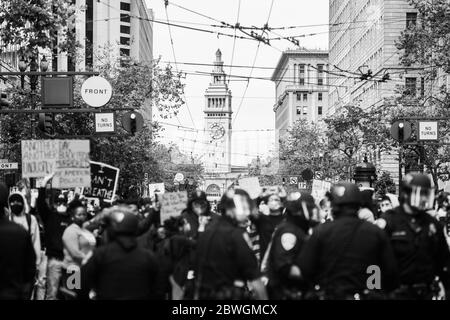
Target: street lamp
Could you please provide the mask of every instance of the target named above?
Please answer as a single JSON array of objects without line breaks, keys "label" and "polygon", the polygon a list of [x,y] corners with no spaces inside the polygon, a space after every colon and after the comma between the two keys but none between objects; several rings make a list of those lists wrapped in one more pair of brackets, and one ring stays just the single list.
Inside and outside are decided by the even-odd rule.
[{"label": "street lamp", "polygon": [[[22,56],[20,61],[19,62],[18,67],[20,72],[25,72],[27,68],[27,63],[24,57]],[[21,88],[24,89],[25,76],[23,75],[21,75]]]},{"label": "street lamp", "polygon": [[41,72],[47,72],[49,65],[49,63],[46,58],[44,54],[40,62],[40,68]]}]

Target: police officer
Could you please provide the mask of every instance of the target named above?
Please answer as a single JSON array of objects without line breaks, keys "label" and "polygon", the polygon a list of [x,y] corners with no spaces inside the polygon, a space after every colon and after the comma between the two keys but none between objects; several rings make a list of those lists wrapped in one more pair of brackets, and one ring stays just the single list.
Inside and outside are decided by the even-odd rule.
[{"label": "police officer", "polygon": [[249,286],[253,291],[256,299],[266,299],[267,295],[262,281],[257,261],[252,249],[252,245],[249,237],[242,225],[248,218],[253,207],[253,203],[248,194],[242,190],[229,190],[222,198],[220,204],[221,216],[199,237],[196,264],[196,288],[195,299],[219,300],[224,299],[249,299],[246,288],[246,282]]},{"label": "police officer", "polygon": [[270,299],[278,300],[295,299],[300,299],[305,288],[304,282],[300,276],[300,269],[295,263],[296,258],[298,257],[306,239],[309,228],[309,218],[313,216],[313,211],[316,209],[313,197],[307,193],[299,192],[294,192],[289,195],[285,207],[286,209],[285,218],[277,228],[274,233],[266,259],[268,259],[268,271],[269,281],[267,286]]},{"label": "police officer", "polygon": [[108,237],[108,243],[97,249],[84,267],[83,265],[81,272],[82,284],[81,288],[84,299],[92,288],[95,291],[97,300],[137,300],[158,298],[158,264],[152,252],[137,245],[136,232],[137,234],[139,221],[135,212],[131,211],[129,207],[121,205],[113,207],[109,209],[105,209],[106,229]]},{"label": "police officer", "polygon": [[431,186],[431,180],[424,174],[407,174],[401,185],[400,206],[384,213],[378,222],[379,226],[384,229],[391,241],[400,271],[400,287],[396,292],[398,299],[431,299],[437,286],[433,283],[436,276],[440,278],[446,290],[449,290],[450,278],[450,254],[443,231],[443,227],[430,215],[426,211],[432,208],[434,199],[434,190]]},{"label": "police officer", "polygon": [[315,285],[315,289],[308,294],[308,299],[350,299],[367,298],[366,294],[370,293],[375,297],[381,290],[390,291],[396,286],[397,270],[394,255],[388,238],[378,227],[373,224],[358,218],[358,210],[360,206],[360,191],[355,184],[342,182],[333,186],[331,192],[332,213],[334,220],[320,225],[314,229],[310,238],[302,250],[298,262],[302,275],[310,284]]}]

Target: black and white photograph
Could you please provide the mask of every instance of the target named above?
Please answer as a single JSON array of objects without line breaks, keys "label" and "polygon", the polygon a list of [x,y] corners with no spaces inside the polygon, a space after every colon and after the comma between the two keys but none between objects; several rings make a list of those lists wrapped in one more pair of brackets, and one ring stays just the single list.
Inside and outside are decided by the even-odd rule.
[{"label": "black and white photograph", "polygon": [[450,300],[450,0],[0,0],[0,300],[57,300],[64,304],[119,300],[147,300],[146,308],[156,307],[164,314],[154,319],[284,318],[313,302],[317,310],[331,301],[370,300],[381,305],[397,301]]}]

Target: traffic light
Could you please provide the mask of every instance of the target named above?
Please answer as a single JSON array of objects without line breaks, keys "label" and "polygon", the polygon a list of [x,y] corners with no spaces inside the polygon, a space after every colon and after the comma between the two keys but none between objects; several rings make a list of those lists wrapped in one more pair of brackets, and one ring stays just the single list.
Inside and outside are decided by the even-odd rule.
[{"label": "traffic light", "polygon": [[53,137],[55,135],[54,126],[54,115],[51,113],[40,113],[39,116],[38,127],[40,131],[42,131],[45,135]]},{"label": "traffic light", "polygon": [[136,118],[136,114],[135,113],[131,113],[130,116],[130,130],[132,135],[136,135],[135,134],[137,130]]},{"label": "traffic light", "polygon": [[11,103],[8,99],[8,98],[7,94],[3,92],[0,89],[0,108],[3,107],[9,107]]},{"label": "traffic light", "polygon": [[404,141],[404,122],[399,122],[398,127],[398,133],[399,141],[402,142]]}]

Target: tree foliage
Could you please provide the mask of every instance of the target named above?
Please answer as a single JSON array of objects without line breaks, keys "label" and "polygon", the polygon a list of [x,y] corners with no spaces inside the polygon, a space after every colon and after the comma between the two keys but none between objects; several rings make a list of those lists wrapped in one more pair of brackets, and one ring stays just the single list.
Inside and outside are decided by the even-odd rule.
[{"label": "tree foliage", "polygon": [[74,42],[72,37],[67,37],[67,27],[74,19],[75,8],[70,1],[38,0],[2,0],[0,3],[0,51],[11,46],[17,46],[21,54],[27,57],[35,56],[39,49],[49,49],[53,47],[55,37],[59,34],[58,48],[63,51],[69,51],[68,48],[74,46]]}]

